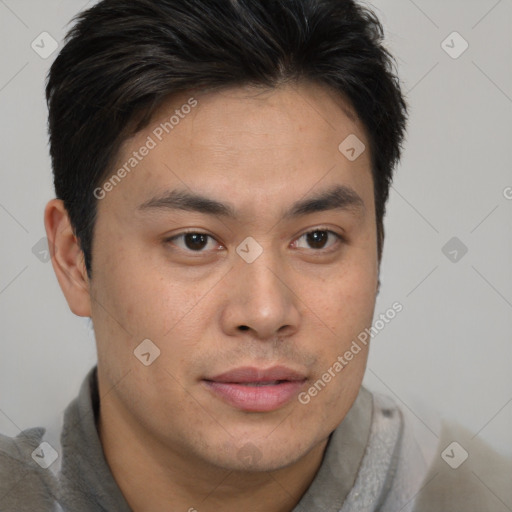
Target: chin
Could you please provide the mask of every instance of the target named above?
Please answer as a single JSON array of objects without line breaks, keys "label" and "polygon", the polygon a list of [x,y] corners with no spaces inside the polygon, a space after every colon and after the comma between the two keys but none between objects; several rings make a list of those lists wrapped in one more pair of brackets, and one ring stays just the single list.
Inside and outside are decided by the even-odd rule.
[{"label": "chin", "polygon": [[282,439],[269,440],[264,438],[260,438],[252,440],[249,435],[235,443],[232,440],[224,446],[221,454],[217,454],[215,465],[227,470],[241,472],[266,472],[277,471],[295,463],[310,452],[319,442],[295,439],[293,442],[284,443]]}]

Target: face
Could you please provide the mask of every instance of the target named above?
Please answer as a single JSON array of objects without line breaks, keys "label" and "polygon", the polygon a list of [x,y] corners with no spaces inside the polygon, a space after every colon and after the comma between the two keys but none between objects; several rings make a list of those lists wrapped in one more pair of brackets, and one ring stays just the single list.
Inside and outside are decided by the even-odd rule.
[{"label": "face", "polygon": [[159,109],[149,126],[124,143],[110,177],[118,175],[100,190],[92,256],[91,311],[97,342],[100,392],[109,394],[107,404],[150,441],[179,455],[231,470],[246,468],[249,460],[252,470],[274,470],[297,461],[325,440],[345,416],[358,393],[367,360],[367,347],[361,344],[349,360],[345,355],[359,334],[372,323],[378,278],[375,213],[369,149],[353,161],[337,148],[351,134],[369,147],[363,125],[347,116],[348,105],[319,85],[304,84],[269,90],[238,88],[195,95],[175,96]]}]

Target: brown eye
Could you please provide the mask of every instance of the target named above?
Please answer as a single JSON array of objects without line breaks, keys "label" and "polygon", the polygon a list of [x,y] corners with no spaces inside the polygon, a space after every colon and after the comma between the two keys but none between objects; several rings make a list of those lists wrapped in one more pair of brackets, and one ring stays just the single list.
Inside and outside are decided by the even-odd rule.
[{"label": "brown eye", "polygon": [[315,231],[313,232],[307,233],[306,237],[308,243],[312,248],[319,249],[323,248],[326,243],[328,239],[329,235],[326,231]]},{"label": "brown eye", "polygon": [[189,233],[184,236],[185,245],[192,250],[199,250],[203,249],[206,245],[208,236],[203,234],[197,233]]},{"label": "brown eye", "polygon": [[[187,232],[172,237],[164,240],[184,250],[195,252],[208,252],[202,249],[208,246],[209,239],[214,240],[211,236],[205,233],[195,232]],[[181,243],[176,243],[176,241],[181,241]]]},{"label": "brown eye", "polygon": [[330,237],[333,241],[327,248],[331,247],[343,240],[342,236],[335,232],[330,230],[318,229],[303,234],[302,236],[298,238],[296,243],[299,248],[298,241],[302,239],[306,240],[307,248],[317,250],[321,250],[326,249],[326,245],[327,245]]}]

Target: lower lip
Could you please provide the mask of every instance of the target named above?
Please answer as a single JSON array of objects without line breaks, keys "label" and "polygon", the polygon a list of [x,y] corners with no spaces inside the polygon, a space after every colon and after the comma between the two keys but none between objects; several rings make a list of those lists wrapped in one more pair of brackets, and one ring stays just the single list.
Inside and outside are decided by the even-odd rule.
[{"label": "lower lip", "polygon": [[203,381],[210,390],[229,404],[241,410],[252,412],[266,412],[275,410],[281,407],[297,395],[304,384],[305,380],[301,381],[285,381],[281,383],[273,385],[252,386],[234,383],[229,383],[209,381]]}]

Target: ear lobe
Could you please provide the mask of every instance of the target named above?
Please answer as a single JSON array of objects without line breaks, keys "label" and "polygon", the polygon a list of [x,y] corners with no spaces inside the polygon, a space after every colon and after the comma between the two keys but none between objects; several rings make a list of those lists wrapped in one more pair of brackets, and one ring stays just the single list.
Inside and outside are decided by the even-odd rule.
[{"label": "ear lobe", "polygon": [[83,253],[74,234],[67,211],[62,200],[54,199],[47,203],[44,215],[44,220],[53,269],[71,311],[78,316],[91,317],[89,280],[86,271]]}]

